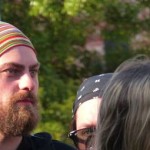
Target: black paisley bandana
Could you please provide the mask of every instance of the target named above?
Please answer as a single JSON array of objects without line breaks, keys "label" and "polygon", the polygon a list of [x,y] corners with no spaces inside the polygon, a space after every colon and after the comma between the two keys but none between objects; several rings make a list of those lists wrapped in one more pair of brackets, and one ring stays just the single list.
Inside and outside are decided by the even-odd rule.
[{"label": "black paisley bandana", "polygon": [[72,109],[73,116],[75,115],[76,111],[80,105],[86,101],[87,101],[96,97],[102,97],[103,92],[108,82],[112,76],[114,74],[110,73],[105,73],[107,74],[102,74],[93,76],[88,78],[83,81],[79,88],[77,92],[77,95],[75,101],[73,105],[73,111]]}]

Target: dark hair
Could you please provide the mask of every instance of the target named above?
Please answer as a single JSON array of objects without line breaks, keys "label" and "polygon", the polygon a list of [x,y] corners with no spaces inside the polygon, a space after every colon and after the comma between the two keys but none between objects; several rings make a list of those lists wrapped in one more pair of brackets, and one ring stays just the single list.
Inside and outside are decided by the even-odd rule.
[{"label": "dark hair", "polygon": [[115,72],[112,78],[104,92],[103,98],[100,109],[99,113],[97,129],[96,144],[96,150],[150,150],[150,131],[149,133],[150,127],[150,60],[146,57],[139,60],[139,57],[127,61],[120,65]]},{"label": "dark hair", "polygon": [[72,119],[70,127],[70,131],[76,130],[76,114]]}]

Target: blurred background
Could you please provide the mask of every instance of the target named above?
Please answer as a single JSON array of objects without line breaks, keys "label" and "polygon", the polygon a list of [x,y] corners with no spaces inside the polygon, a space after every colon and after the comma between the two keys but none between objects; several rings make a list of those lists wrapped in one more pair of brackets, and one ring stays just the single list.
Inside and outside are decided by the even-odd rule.
[{"label": "blurred background", "polygon": [[76,95],[76,92],[79,86],[84,79],[90,76],[108,72],[113,72],[119,64],[128,58],[135,56],[137,54],[145,54],[150,55],[150,3],[146,0],[0,0],[0,17],[2,21],[8,22],[14,25],[23,31],[31,40],[38,52],[38,56],[41,66],[39,77],[40,83],[39,95],[41,104],[41,121],[35,132],[46,131],[51,133],[54,138],[69,143],[67,136],[69,130],[72,113],[72,105]]}]

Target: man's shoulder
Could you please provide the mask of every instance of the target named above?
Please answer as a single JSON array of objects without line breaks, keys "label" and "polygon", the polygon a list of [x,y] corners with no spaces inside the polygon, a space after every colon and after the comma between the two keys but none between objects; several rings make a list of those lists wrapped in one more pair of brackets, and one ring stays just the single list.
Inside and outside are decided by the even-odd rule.
[{"label": "man's shoulder", "polygon": [[71,146],[69,145],[59,141],[55,140],[53,140],[51,135],[50,134],[45,132],[40,132],[42,133],[37,133],[32,136],[32,139],[36,145],[39,145],[39,142],[41,147],[42,143],[44,144],[44,148],[46,144],[46,148],[44,149],[53,150],[76,150]]}]

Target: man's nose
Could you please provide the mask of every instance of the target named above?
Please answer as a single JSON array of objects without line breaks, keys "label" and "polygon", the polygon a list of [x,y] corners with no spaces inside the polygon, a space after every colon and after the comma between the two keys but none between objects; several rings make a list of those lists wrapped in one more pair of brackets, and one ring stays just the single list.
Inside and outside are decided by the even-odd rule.
[{"label": "man's nose", "polygon": [[19,87],[21,90],[25,90],[32,91],[34,88],[34,81],[30,74],[31,73],[24,73],[21,77],[19,81]]}]

